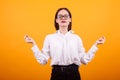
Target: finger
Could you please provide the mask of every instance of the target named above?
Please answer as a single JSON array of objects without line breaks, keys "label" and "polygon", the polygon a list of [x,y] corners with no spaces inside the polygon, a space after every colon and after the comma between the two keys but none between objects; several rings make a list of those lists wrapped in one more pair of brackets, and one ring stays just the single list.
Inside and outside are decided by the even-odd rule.
[{"label": "finger", "polygon": [[104,36],[103,35],[102,41],[103,39],[103,44],[105,41],[106,40]]},{"label": "finger", "polygon": [[99,40],[100,41],[106,40],[105,39],[105,37],[103,36],[101,36]]},{"label": "finger", "polygon": [[98,39],[98,41],[102,41],[102,37]]},{"label": "finger", "polygon": [[27,39],[29,37],[27,33],[26,36]]},{"label": "finger", "polygon": [[24,37],[25,41],[26,39],[26,34]]},{"label": "finger", "polygon": [[27,34],[24,36],[25,41],[28,42],[29,42],[30,38]]},{"label": "finger", "polygon": [[103,37],[102,35],[102,39],[105,39],[104,35]]},{"label": "finger", "polygon": [[28,36],[30,35],[25,35],[25,38],[30,39],[32,39]]},{"label": "finger", "polygon": [[105,37],[103,36],[102,35],[101,43],[103,44],[105,41]]},{"label": "finger", "polygon": [[29,37],[28,36],[27,33],[24,37],[25,38]]}]

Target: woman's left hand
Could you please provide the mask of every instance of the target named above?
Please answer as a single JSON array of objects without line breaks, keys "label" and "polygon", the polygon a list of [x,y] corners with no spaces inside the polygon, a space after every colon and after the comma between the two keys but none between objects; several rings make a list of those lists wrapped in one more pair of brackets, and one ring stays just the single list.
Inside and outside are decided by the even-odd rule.
[{"label": "woman's left hand", "polygon": [[99,38],[96,43],[98,44],[96,45],[103,44],[105,41],[105,37],[103,36]]}]

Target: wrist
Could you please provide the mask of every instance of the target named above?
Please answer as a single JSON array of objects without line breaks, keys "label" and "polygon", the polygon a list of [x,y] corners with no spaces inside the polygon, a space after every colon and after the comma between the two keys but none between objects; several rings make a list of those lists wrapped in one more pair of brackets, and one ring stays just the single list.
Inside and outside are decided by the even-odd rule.
[{"label": "wrist", "polygon": [[33,42],[33,46],[37,45],[35,44],[37,43]]},{"label": "wrist", "polygon": [[96,41],[94,45],[97,46],[98,45],[98,41]]}]

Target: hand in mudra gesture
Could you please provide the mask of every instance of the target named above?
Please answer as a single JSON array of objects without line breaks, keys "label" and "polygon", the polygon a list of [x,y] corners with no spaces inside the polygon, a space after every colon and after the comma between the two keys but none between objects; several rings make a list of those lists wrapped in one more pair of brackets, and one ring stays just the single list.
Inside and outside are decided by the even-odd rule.
[{"label": "hand in mudra gesture", "polygon": [[35,42],[30,36],[26,35],[25,34],[24,38],[27,43],[30,43],[34,45],[37,44]]},{"label": "hand in mudra gesture", "polygon": [[103,44],[104,44],[105,40],[105,37],[103,36],[99,38],[96,43],[98,44],[96,45]]}]

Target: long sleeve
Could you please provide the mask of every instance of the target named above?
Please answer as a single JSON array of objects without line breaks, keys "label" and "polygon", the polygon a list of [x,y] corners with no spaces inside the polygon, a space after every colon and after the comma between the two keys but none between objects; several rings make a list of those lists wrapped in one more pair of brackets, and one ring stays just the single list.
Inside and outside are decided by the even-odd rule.
[{"label": "long sleeve", "polygon": [[40,51],[37,45],[35,45],[31,48],[37,61],[41,64],[43,65],[46,64],[49,58],[49,52],[50,54],[49,49],[49,41],[47,37],[46,37],[44,41],[44,43],[42,51]]},{"label": "long sleeve", "polygon": [[92,60],[95,54],[95,53],[98,49],[95,43],[90,49],[89,49],[87,53],[85,51],[85,47],[84,49],[82,41],[79,37],[78,50],[80,55],[80,59],[81,63],[86,64]]}]

